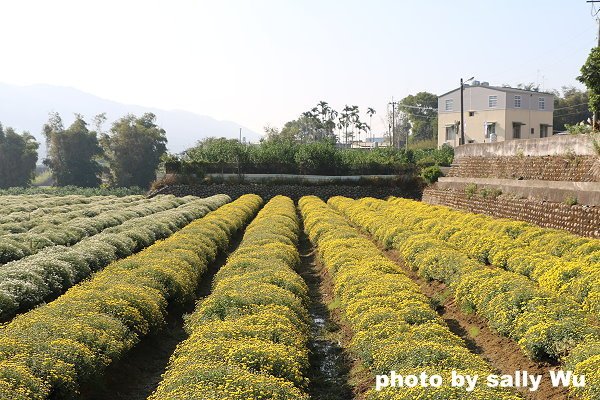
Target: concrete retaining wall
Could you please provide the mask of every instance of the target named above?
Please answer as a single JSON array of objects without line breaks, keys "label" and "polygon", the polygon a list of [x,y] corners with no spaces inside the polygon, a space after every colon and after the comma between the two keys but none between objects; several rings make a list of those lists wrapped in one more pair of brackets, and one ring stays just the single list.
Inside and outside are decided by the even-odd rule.
[{"label": "concrete retaining wall", "polygon": [[596,206],[600,206],[600,182],[594,182],[547,181],[537,180],[522,180],[479,178],[469,178],[448,177],[439,179],[435,186],[436,189],[451,189],[464,191],[465,187],[470,184],[475,184],[478,188],[499,189],[505,194],[511,194],[515,197],[534,199],[560,203],[565,201],[568,198],[574,198],[581,204]]},{"label": "concrete retaining wall", "polygon": [[455,148],[455,158],[467,157],[500,156],[499,157],[520,155],[529,156],[539,156],[572,154],[581,155],[597,155],[593,143],[593,138],[589,135],[556,135],[547,138],[510,140],[493,143],[480,143],[466,144]]}]

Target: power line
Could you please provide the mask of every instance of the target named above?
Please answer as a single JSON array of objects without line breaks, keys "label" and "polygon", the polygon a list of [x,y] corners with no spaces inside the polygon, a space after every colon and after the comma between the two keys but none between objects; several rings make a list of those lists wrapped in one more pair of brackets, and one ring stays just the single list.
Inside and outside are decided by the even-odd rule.
[{"label": "power line", "polygon": [[[593,113],[592,118],[592,130],[595,130],[598,119],[598,113],[596,109]],[[595,3],[600,3],[600,0],[587,0],[587,3],[591,3],[592,5],[592,10],[594,11],[593,16],[595,16],[599,13],[595,9]],[[600,47],[600,18],[596,18],[596,19],[598,23],[598,38],[597,36],[598,41],[597,46]]]},{"label": "power line", "polygon": [[592,17],[593,17],[597,16],[600,11],[600,10],[596,10],[595,3],[600,3],[600,1],[587,1],[587,3],[591,3],[591,8],[592,6],[591,13]]}]

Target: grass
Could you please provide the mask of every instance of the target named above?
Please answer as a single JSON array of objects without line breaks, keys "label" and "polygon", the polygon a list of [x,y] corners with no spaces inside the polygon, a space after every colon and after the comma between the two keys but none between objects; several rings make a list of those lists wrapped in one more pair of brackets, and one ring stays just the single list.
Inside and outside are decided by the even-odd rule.
[{"label": "grass", "polygon": [[327,303],[327,308],[331,311],[340,308],[341,304],[341,303],[340,299],[336,297],[336,298],[332,300],[328,305]]},{"label": "grass", "polygon": [[451,291],[448,289],[446,289],[441,292],[436,293],[431,299],[433,304],[436,308],[444,304],[449,297],[451,297]]},{"label": "grass", "polygon": [[468,333],[471,338],[474,338],[478,336],[480,332],[480,330],[478,327],[474,326],[470,326],[468,329]]},{"label": "grass", "polygon": [[51,186],[52,184],[52,180],[51,171],[48,170],[40,174],[36,175],[32,183],[32,185],[37,186]]}]

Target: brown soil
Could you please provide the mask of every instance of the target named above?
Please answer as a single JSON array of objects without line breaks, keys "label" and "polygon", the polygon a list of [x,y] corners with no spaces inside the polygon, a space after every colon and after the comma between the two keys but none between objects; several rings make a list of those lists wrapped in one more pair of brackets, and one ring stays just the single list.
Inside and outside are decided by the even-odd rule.
[{"label": "brown soil", "polygon": [[[93,400],[145,400],[156,388],[160,382],[170,357],[178,344],[188,337],[184,329],[184,315],[193,312],[195,307],[195,300],[181,306],[167,308],[166,323],[164,328],[145,337],[122,359],[112,364],[94,381],[81,388],[80,399]],[[225,263],[228,255],[232,253],[238,246],[242,237],[242,232],[238,232],[233,238],[227,251],[220,254],[214,262],[209,265],[208,269],[202,277],[195,294],[196,300],[210,294],[213,277]]]},{"label": "brown soil", "polygon": [[[362,399],[366,391],[374,387],[375,383],[374,375],[365,367],[360,359],[347,352],[348,373],[347,380],[352,389],[352,395],[344,399]],[[344,320],[339,307],[330,307],[329,311],[332,325],[336,327],[335,334],[342,348],[347,349],[354,335],[353,331],[349,325]],[[315,267],[320,277],[321,281],[320,289],[325,304],[331,305],[335,300],[333,279],[317,255],[315,258]]]},{"label": "brown soil", "polygon": [[437,281],[427,281],[405,266],[400,255],[394,250],[388,250],[384,253],[391,259],[403,267],[409,277],[419,285],[423,293],[431,298],[439,299],[439,305],[437,311],[447,324],[451,331],[462,338],[472,352],[478,354],[490,363],[501,374],[514,375],[516,371],[527,371],[530,375],[535,374],[543,375],[539,389],[533,393],[526,388],[518,390],[526,399],[535,400],[560,400],[568,398],[568,389],[552,387],[548,373],[550,369],[559,368],[558,364],[546,362],[535,362],[529,359],[522,351],[516,342],[499,334],[489,327],[484,319],[474,314],[465,314],[456,303],[445,284]]},{"label": "brown soil", "polygon": [[[332,277],[327,270],[318,256],[317,250],[313,250],[315,254],[314,259],[314,270],[317,275],[320,282],[319,287],[320,295],[324,304],[328,305],[329,311],[331,335],[343,349],[347,349],[354,335],[353,331],[343,318],[339,307],[332,307],[335,301],[334,289],[334,285]],[[363,398],[366,391],[374,387],[375,383],[374,376],[363,364],[361,360],[353,356],[350,352],[346,351],[345,354],[346,370],[346,374],[345,378],[351,388],[346,397],[340,397],[346,400],[354,399],[358,400]]]},{"label": "brown soil", "polygon": [[352,362],[348,355],[341,346],[345,333],[338,323],[339,319],[326,306],[332,302],[331,279],[316,256],[316,251],[303,231],[300,236],[299,247],[301,263],[297,271],[307,284],[309,291],[309,312],[312,319],[310,347],[310,368],[308,372],[309,384],[309,394],[313,400],[347,400],[353,398],[352,389],[348,384],[349,380],[350,367]]}]

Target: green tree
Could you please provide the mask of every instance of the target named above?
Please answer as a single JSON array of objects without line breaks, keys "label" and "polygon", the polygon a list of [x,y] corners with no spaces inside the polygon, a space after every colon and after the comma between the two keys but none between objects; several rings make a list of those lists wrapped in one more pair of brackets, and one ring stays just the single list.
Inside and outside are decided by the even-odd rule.
[{"label": "green tree", "polygon": [[[355,123],[357,119],[358,111],[358,107],[345,105],[339,117],[338,128],[343,130],[344,136],[344,143],[348,143],[353,139],[354,133],[353,131]],[[349,133],[348,129],[351,127],[353,128]]]},{"label": "green tree", "polygon": [[554,103],[553,128],[556,131],[563,131],[567,129],[565,125],[574,125],[586,120],[591,117],[588,107],[589,98],[588,97],[588,93],[571,86],[572,87],[562,87],[562,94],[557,91],[554,91],[555,96]]},{"label": "green tree", "polygon": [[15,132],[13,128],[7,127],[5,130],[0,123],[0,188],[5,188],[23,186],[21,187],[29,186],[34,176],[38,156],[37,151],[39,144],[32,135],[25,131],[20,135]]},{"label": "green tree", "polygon": [[420,141],[431,140],[437,137],[437,95],[427,92],[420,92],[415,95],[410,95],[401,100],[399,104],[399,110],[407,115],[411,125],[412,140],[417,142]]},{"label": "green tree", "polygon": [[589,97],[588,103],[589,105],[589,110],[596,115],[600,109],[600,47],[596,47],[592,49],[590,54],[581,69],[581,75],[576,78],[581,82],[585,84],[588,89]]},{"label": "green tree", "polygon": [[102,149],[99,144],[96,132],[88,130],[87,124],[81,115],[77,114],[75,120],[68,129],[64,129],[60,115],[56,113],[51,113],[48,121],[43,128],[43,133],[46,139],[48,155],[44,162],[51,170],[54,181],[57,186],[65,186],[70,185],[84,187],[97,187],[101,182],[100,175],[103,169],[97,160],[102,153]]},{"label": "green tree", "polygon": [[337,153],[334,144],[329,141],[320,141],[301,145],[295,155],[296,163],[301,174],[313,174],[330,175],[335,174],[336,156]]},{"label": "green tree", "polygon": [[297,120],[292,120],[294,121],[289,121],[285,123],[279,135],[279,139],[290,140],[300,140],[300,135],[301,123]]},{"label": "green tree", "polygon": [[312,133],[311,141],[329,140],[335,140],[335,136],[336,120],[338,113],[330,107],[328,103],[324,101],[320,101],[311,111],[302,114],[312,119],[313,135]]},{"label": "green tree", "polygon": [[247,163],[247,146],[241,143],[236,139],[232,139],[209,137],[197,143],[196,146],[186,151],[186,158],[202,164],[207,164],[209,171],[214,171],[225,172],[225,166],[234,166],[238,170]]},{"label": "green tree", "polygon": [[151,113],[145,113],[139,118],[131,113],[114,122],[108,134],[103,136],[102,142],[109,162],[112,185],[120,187],[138,186],[144,188],[149,187],[150,183],[156,179],[156,171],[160,163],[161,156],[166,153],[166,132],[156,124],[156,116]]},{"label": "green tree", "polygon": [[298,173],[295,161],[295,155],[298,150],[299,144],[291,140],[285,139],[276,139],[262,142],[258,145],[248,146],[248,152],[249,162],[257,172],[262,172],[265,167],[272,173]]}]

